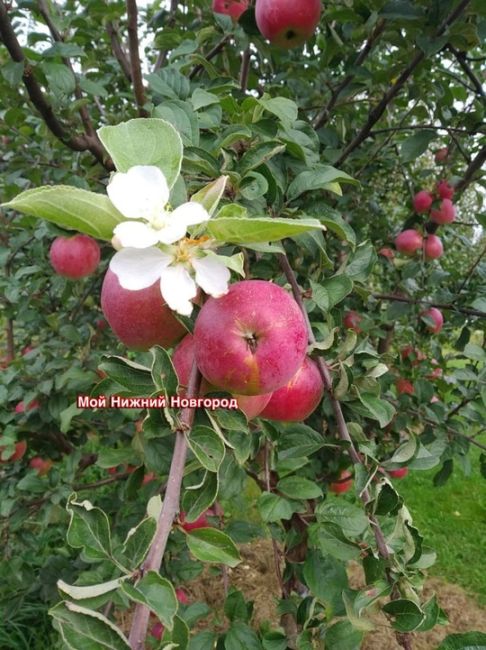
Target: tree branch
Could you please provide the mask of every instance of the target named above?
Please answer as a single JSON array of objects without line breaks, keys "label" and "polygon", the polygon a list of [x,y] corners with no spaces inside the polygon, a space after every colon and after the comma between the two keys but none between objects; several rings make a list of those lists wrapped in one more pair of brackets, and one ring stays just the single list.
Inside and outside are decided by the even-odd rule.
[{"label": "tree branch", "polygon": [[242,56],[242,60],[240,72],[240,86],[242,91],[246,93],[248,86],[248,80],[250,69],[251,52],[250,47],[247,47],[244,52]]},{"label": "tree branch", "polygon": [[[223,50],[225,46],[230,40],[230,35],[227,35],[221,39],[205,56],[206,61],[209,61],[215,57],[219,53]],[[191,71],[187,77],[191,80],[205,68],[202,64],[197,64]]]},{"label": "tree branch", "polygon": [[90,151],[101,164],[108,170],[114,169],[111,161],[105,159],[105,151],[97,139],[88,134],[83,136],[71,135],[55,115],[52,107],[47,100],[41,88],[34,75],[32,68],[25,58],[21,47],[10,22],[7,6],[4,1],[0,0],[0,36],[13,61],[24,64],[24,70],[22,78],[30,99],[42,117],[52,134],[64,144],[74,151]]},{"label": "tree branch", "polygon": [[[179,426],[175,433],[175,445],[163,504],[157,527],[157,531],[154,540],[142,567],[144,572],[151,570],[159,570],[161,565],[169,535],[171,531],[175,517],[179,509],[180,495],[187,452],[187,443],[186,436],[191,430],[195,414],[195,409],[189,407],[182,410]],[[145,605],[137,605],[133,617],[129,640],[131,650],[143,650],[145,646],[145,641],[150,611]],[[189,399],[198,396],[201,379],[201,375],[194,361],[188,384],[186,396]]]},{"label": "tree branch", "polygon": [[[169,11],[169,18],[166,24],[171,27],[175,24],[176,20],[176,14],[178,6],[179,0],[171,0],[171,3]],[[161,68],[165,63],[167,56],[168,50],[161,50],[158,55],[156,62],[154,66],[154,72]]]},{"label": "tree branch", "polygon": [[453,304],[445,304],[432,301],[417,299],[405,296],[393,294],[372,294],[377,300],[392,301],[414,304],[422,304],[434,307],[448,311],[453,311],[464,314],[481,318],[486,318],[486,312],[468,308],[459,307]]},{"label": "tree branch", "polygon": [[131,74],[136,102],[138,109],[138,113],[140,117],[148,117],[148,112],[144,109],[145,101],[145,90],[143,84],[139,48],[138,30],[137,26],[138,14],[137,4],[136,0],[126,0],[126,4],[128,21],[128,38],[130,58]]},{"label": "tree branch", "polygon": [[461,181],[457,184],[456,188],[456,192],[462,192],[475,180],[475,176],[477,172],[481,170],[483,166],[486,161],[486,146],[484,146],[479,152],[469,165]]},{"label": "tree branch", "polygon": [[486,99],[486,95],[482,86],[482,85],[476,76],[467,62],[465,53],[458,51],[450,42],[448,45],[449,50],[453,53],[459,64],[472,83],[478,95],[480,95],[483,100]]},{"label": "tree branch", "polygon": [[[425,59],[425,53],[421,50],[417,50],[410,63],[400,75],[395,83],[390,87],[376,107],[370,111],[367,122],[361,130],[345,149],[335,164],[339,167],[349,156],[352,152],[360,146],[364,140],[368,138],[374,125],[379,121],[385,111],[387,106],[397,95],[418,66]],[[442,23],[437,31],[436,36],[442,35],[447,28],[456,21],[465,9],[471,0],[462,0],[457,6]]]},{"label": "tree branch", "polygon": [[[316,117],[313,122],[313,126],[316,130],[325,125],[340,95],[353,79],[355,75],[354,73],[349,73],[344,79],[332,92],[331,98],[328,103]],[[376,25],[359,54],[354,64],[354,67],[359,67],[364,61],[370,53],[376,43],[376,42],[383,32],[386,24],[386,21],[382,19]]]},{"label": "tree branch", "polygon": [[106,31],[110,38],[112,51],[120,66],[125,76],[130,83],[132,82],[132,78],[130,66],[128,59],[119,39],[119,33],[117,27],[111,22],[106,22]]}]

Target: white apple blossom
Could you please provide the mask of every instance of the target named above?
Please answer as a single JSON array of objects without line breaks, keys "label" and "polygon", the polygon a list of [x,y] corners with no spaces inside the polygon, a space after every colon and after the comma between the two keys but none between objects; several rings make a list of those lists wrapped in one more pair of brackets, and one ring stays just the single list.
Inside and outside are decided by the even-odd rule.
[{"label": "white apple blossom", "polygon": [[228,283],[230,279],[230,272],[224,261],[224,257],[218,256],[209,250],[205,250],[206,241],[202,240],[183,239],[175,246],[167,246],[162,250],[153,246],[140,251],[136,248],[125,248],[115,254],[110,263],[110,268],[117,276],[122,287],[129,290],[139,290],[149,287],[159,280],[161,293],[168,306],[181,315],[190,316],[193,309],[192,299],[196,297],[199,286],[205,293],[216,298],[223,296],[228,292]]},{"label": "white apple blossom", "polygon": [[116,172],[112,177],[107,187],[107,194],[112,203],[128,220],[117,225],[114,230],[114,237],[118,245],[123,248],[145,249],[160,244],[172,244],[185,237],[188,227],[208,221],[211,217],[201,203],[193,202],[186,202],[172,211],[167,211],[166,207],[169,200],[170,190],[163,172],[157,166],[139,165],[130,168],[126,173]]}]

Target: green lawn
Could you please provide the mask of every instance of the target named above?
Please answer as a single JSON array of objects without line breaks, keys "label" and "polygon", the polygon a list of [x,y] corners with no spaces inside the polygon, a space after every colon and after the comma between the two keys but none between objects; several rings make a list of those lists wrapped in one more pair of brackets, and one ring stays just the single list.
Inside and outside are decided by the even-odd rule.
[{"label": "green lawn", "polygon": [[404,499],[411,512],[415,524],[423,535],[426,545],[434,548],[438,554],[437,563],[430,569],[431,573],[461,586],[470,594],[475,595],[481,604],[486,605],[486,479],[482,478],[479,471],[479,458],[480,450],[475,448],[471,453],[472,471],[469,477],[465,476],[459,467],[455,467],[453,475],[443,487],[433,487],[432,479],[438,468],[424,472],[414,472],[401,481],[395,480],[395,486]]}]

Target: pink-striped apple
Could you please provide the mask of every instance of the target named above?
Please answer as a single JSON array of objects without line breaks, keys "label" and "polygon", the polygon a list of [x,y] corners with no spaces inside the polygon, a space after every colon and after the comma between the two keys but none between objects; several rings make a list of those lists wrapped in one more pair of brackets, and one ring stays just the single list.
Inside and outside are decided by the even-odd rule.
[{"label": "pink-striped apple", "polygon": [[396,382],[396,387],[398,395],[404,394],[413,395],[415,391],[414,392],[414,387],[412,383],[408,380],[403,378],[399,378]]},{"label": "pink-striped apple", "polygon": [[202,374],[210,384],[238,395],[260,395],[270,393],[285,385],[295,374],[304,361],[308,342],[306,323],[297,303],[285,290],[273,283],[261,280],[248,280],[233,284],[226,295],[218,299],[210,298],[203,306],[196,320],[194,334],[196,362]]},{"label": "pink-striped apple", "polygon": [[135,291],[124,289],[120,284],[117,275],[109,269],[105,276],[101,293],[101,304],[104,315],[110,326],[118,338],[129,348],[145,350],[155,345],[170,347],[182,337],[186,330],[175,317],[162,298],[158,281],[148,288]]},{"label": "pink-striped apple", "polygon": [[424,252],[426,260],[431,260],[440,258],[443,254],[444,251],[442,241],[437,235],[433,234],[429,234],[424,241]]},{"label": "pink-striped apple", "polygon": [[441,199],[447,199],[452,200],[455,190],[446,180],[441,180],[437,185],[437,193]]},{"label": "pink-striped apple", "polygon": [[324,385],[317,365],[314,361],[307,357],[295,376],[284,386],[274,392],[267,405],[261,413],[261,418],[289,422],[301,422],[313,413],[321,401],[324,391]]},{"label": "pink-striped apple", "polygon": [[77,279],[85,277],[92,274],[96,269],[100,260],[100,248],[97,242],[92,238],[86,235],[78,234],[72,237],[57,237],[52,244],[49,253],[51,265],[59,275],[72,279]]},{"label": "pink-striped apple", "polygon": [[424,316],[433,321],[433,325],[428,325],[427,328],[430,332],[437,334],[441,332],[444,322],[443,313],[436,307],[432,307],[423,313]]},{"label": "pink-striped apple", "polygon": [[439,209],[433,209],[431,212],[430,219],[435,223],[441,225],[451,223],[455,220],[456,216],[456,209],[453,203],[450,199],[445,198],[442,201]]},{"label": "pink-striped apple", "polygon": [[416,251],[422,248],[423,240],[422,236],[416,229],[408,229],[401,232],[395,239],[395,246],[398,251],[408,256],[415,255]]},{"label": "pink-striped apple", "polygon": [[228,15],[235,20],[238,20],[243,13],[248,9],[249,4],[249,0],[213,0],[212,7],[213,12]]},{"label": "pink-striped apple", "polygon": [[429,192],[422,190],[415,195],[413,200],[413,204],[415,212],[420,213],[418,214],[427,212],[430,208],[432,204],[433,200],[433,196]]},{"label": "pink-striped apple", "polygon": [[257,26],[263,36],[276,46],[289,49],[303,45],[314,33],[319,22],[321,11],[321,0],[256,0],[255,13]]}]

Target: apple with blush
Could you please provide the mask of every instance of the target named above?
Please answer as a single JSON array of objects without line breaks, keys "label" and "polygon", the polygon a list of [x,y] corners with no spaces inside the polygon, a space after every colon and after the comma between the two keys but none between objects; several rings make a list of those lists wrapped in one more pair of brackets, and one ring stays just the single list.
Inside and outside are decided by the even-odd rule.
[{"label": "apple with blush", "polygon": [[437,224],[441,225],[448,224],[454,222],[456,215],[456,209],[453,203],[450,199],[445,198],[442,201],[439,209],[432,209],[430,216],[431,221]]},{"label": "apple with blush", "polygon": [[256,0],[255,13],[256,22],[259,30],[264,37],[270,41],[272,45],[288,49],[298,47],[302,45],[313,36],[320,19],[321,9],[321,0],[273,0]]},{"label": "apple with blush", "polygon": [[396,386],[397,392],[400,395],[404,394],[413,395],[415,391],[412,383],[408,380],[403,378],[399,378],[396,382]]},{"label": "apple with blush", "polygon": [[416,229],[406,229],[397,236],[395,240],[395,248],[401,253],[408,256],[413,256],[418,250],[422,248],[423,242],[423,237]]},{"label": "apple with blush", "polygon": [[344,314],[343,323],[345,328],[353,330],[358,334],[362,332],[362,329],[359,327],[359,323],[363,320],[361,315],[355,311],[349,311]]},{"label": "apple with blush", "polygon": [[296,301],[282,288],[270,282],[261,280],[246,280],[231,285],[227,294],[219,299],[211,298],[202,306],[196,321],[194,331],[194,347],[196,362],[202,374],[211,385],[238,395],[259,395],[271,393],[289,382],[303,363],[307,351],[308,337],[305,320]]},{"label": "apple with blush", "polygon": [[441,331],[444,323],[444,318],[442,313],[437,307],[432,307],[426,311],[422,313],[423,316],[432,321],[432,324],[427,324],[427,330],[437,335]]},{"label": "apple with blush", "polygon": [[92,238],[83,234],[78,234],[72,237],[57,237],[52,244],[50,250],[49,255],[51,264],[57,274],[70,279],[79,279],[91,275],[97,269],[100,259],[100,248],[97,242]]},{"label": "apple with blush", "polygon": [[443,254],[444,251],[442,241],[437,235],[433,234],[429,234],[424,241],[424,252],[426,260],[432,260],[440,258]]},{"label": "apple with blush", "polygon": [[433,202],[433,197],[428,191],[423,190],[414,195],[413,204],[415,212],[419,214],[428,212]]},{"label": "apple with blush", "polygon": [[388,473],[390,477],[394,478],[401,479],[407,476],[409,472],[409,468],[407,467],[402,467],[404,468],[400,468],[392,470],[388,470]]},{"label": "apple with blush", "polygon": [[437,193],[441,199],[447,199],[451,200],[453,197],[455,192],[455,188],[449,184],[446,180],[440,180],[437,185]]},{"label": "apple with blush", "polygon": [[35,456],[30,460],[29,465],[32,469],[36,470],[39,477],[46,475],[50,470],[53,464],[53,461],[49,459],[44,459],[38,456]]},{"label": "apple with blush", "polygon": [[230,16],[233,20],[237,21],[244,12],[248,9],[249,5],[249,0],[213,0],[212,5],[212,9],[214,13],[218,13]]},{"label": "apple with blush", "polygon": [[178,520],[180,525],[185,532],[190,532],[202,528],[206,528],[211,527],[207,519],[208,513],[207,511],[201,514],[197,519],[191,522],[186,521],[186,512],[180,512]]},{"label": "apple with blush", "polygon": [[324,384],[317,365],[313,360],[307,357],[302,365],[290,382],[273,393],[268,403],[260,414],[261,418],[287,422],[302,422],[313,413],[322,399],[324,392]]},{"label": "apple with blush", "polygon": [[105,317],[116,336],[129,348],[137,350],[146,350],[155,345],[159,345],[165,348],[170,347],[180,339],[186,331],[182,325],[175,317],[162,298],[158,281],[148,288],[134,291],[123,288],[120,284],[117,275],[109,269],[105,276],[101,293],[101,305]]},{"label": "apple with blush", "polygon": [[15,449],[13,453],[9,457],[5,459],[2,458],[5,447],[0,445],[0,463],[15,462],[21,459],[25,455],[27,448],[27,444],[25,440],[15,442]]},{"label": "apple with blush", "polygon": [[329,490],[336,494],[342,494],[348,492],[352,487],[353,481],[353,477],[351,472],[347,470],[340,471],[339,479],[329,484]]}]

